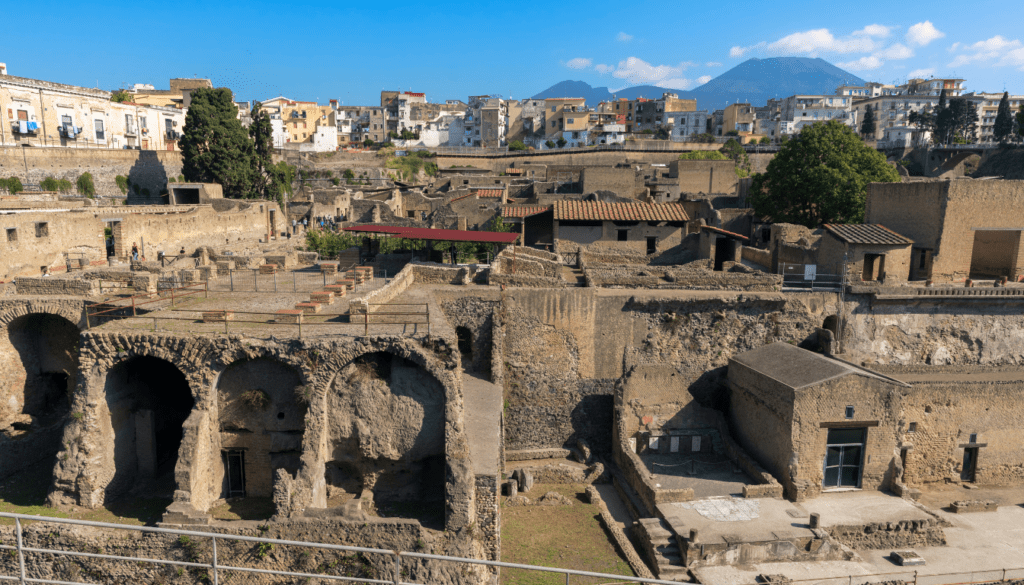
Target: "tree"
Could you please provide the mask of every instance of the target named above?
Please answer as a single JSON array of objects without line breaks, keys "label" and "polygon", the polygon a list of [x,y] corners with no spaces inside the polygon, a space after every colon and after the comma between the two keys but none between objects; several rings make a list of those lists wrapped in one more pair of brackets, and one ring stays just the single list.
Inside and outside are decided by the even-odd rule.
[{"label": "tree", "polygon": [[111,96],[110,101],[120,103],[133,103],[133,96],[124,89],[120,89],[112,92]]},{"label": "tree", "polygon": [[24,190],[23,185],[19,178],[13,176],[6,179],[0,179],[0,189],[6,189],[12,196]]},{"label": "tree", "polygon": [[750,168],[749,157],[741,144],[733,138],[730,138],[723,146],[720,150],[721,153],[734,161],[736,175],[741,178],[749,176],[750,172]]},{"label": "tree", "polygon": [[864,218],[866,185],[872,182],[898,182],[900,177],[893,167],[887,164],[885,156],[864,143],[853,130],[836,120],[807,126],[796,136],[784,144],[777,155],[768,165],[766,172],[755,176],[752,183],[750,200],[757,215],[771,217],[774,222],[794,223],[814,228],[826,223],[860,223]]},{"label": "tree", "polygon": [[[257,101],[253,105],[250,114],[252,121],[249,128],[249,135],[253,142],[253,155],[252,162],[254,177],[254,186],[257,193],[263,197],[267,197],[274,181],[278,177],[270,170],[273,166],[272,156],[273,138],[273,127],[268,113],[262,110],[261,103]],[[275,193],[280,193],[280,187],[274,189]]]},{"label": "tree", "polygon": [[556,144],[553,140],[549,140],[545,142],[545,146],[550,149],[556,148]]},{"label": "tree", "polygon": [[1016,115],[1017,131],[1018,137],[1024,138],[1024,103],[1022,103],[1019,108],[1019,111]]},{"label": "tree", "polygon": [[237,108],[228,89],[199,88],[193,91],[184,129],[179,144],[182,155],[182,171],[187,182],[220,183],[226,198],[250,198],[258,195],[259,178],[255,169],[254,158],[255,154],[254,143],[237,118]]},{"label": "tree", "polygon": [[79,176],[76,182],[76,187],[79,194],[92,199],[96,194],[96,190],[92,176],[88,171]]},{"label": "tree", "polygon": [[862,121],[860,132],[861,132],[862,136],[869,137],[874,137],[876,130],[876,122],[873,109],[869,105],[866,109],[864,117]]},{"label": "tree", "polygon": [[940,113],[940,118],[944,117],[947,132],[953,142],[962,143],[969,143],[975,141],[976,127],[978,121],[977,110],[975,106],[965,98],[952,98],[947,108]]},{"label": "tree", "polygon": [[771,143],[771,141],[769,137],[768,136],[764,136],[760,139],[759,144],[767,145]]},{"label": "tree", "polygon": [[556,142],[556,143],[559,148],[563,148],[569,142],[563,137],[559,137]]},{"label": "tree", "polygon": [[994,125],[993,131],[994,137],[997,141],[1002,142],[1008,141],[1013,132],[1014,120],[1010,108],[1008,93],[1004,91],[1004,94],[1000,100]]},{"label": "tree", "polygon": [[366,138],[363,142],[364,147],[371,147],[375,144],[373,140],[370,138]]},{"label": "tree", "polygon": [[508,150],[513,151],[524,151],[528,149],[524,142],[517,140],[513,140],[508,145]]}]

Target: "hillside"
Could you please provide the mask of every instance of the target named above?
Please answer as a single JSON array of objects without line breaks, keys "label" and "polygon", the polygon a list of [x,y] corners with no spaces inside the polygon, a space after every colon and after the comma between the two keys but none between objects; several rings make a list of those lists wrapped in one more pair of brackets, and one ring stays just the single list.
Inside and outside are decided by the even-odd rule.
[{"label": "hillside", "polygon": [[[676,93],[682,98],[696,99],[699,109],[716,110],[736,102],[748,102],[754,105],[764,105],[769,98],[782,98],[797,94],[832,94],[838,86],[845,84],[863,84],[864,80],[835,66],[820,58],[783,57],[766,59],[749,59],[694,90],[686,91],[671,90],[651,85],[633,86],[615,92],[614,97],[632,99],[639,97],[658,98],[667,90]],[[585,97],[589,106],[596,106],[598,102],[613,99],[613,95],[606,87],[592,87],[583,81],[563,81],[535,95],[535,100],[550,97]]]}]

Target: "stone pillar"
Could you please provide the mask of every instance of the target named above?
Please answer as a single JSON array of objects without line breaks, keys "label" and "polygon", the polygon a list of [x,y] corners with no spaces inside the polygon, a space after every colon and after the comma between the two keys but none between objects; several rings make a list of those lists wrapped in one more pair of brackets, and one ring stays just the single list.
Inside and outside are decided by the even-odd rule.
[{"label": "stone pillar", "polygon": [[139,477],[147,479],[155,477],[156,473],[156,447],[154,413],[150,410],[142,410],[134,412],[135,424],[136,452]]}]

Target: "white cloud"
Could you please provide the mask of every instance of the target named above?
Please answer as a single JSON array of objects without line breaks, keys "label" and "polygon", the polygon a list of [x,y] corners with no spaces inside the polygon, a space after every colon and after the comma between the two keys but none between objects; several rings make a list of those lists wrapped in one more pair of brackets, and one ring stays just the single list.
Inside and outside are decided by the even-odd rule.
[{"label": "white cloud", "polygon": [[678,66],[659,65],[655,66],[636,57],[630,57],[625,60],[619,62],[617,68],[612,74],[616,78],[625,79],[629,85],[648,84],[659,84],[665,80],[670,80],[678,83],[681,79],[676,79],[683,71],[685,64]]},{"label": "white cloud", "polygon": [[949,66],[956,67],[977,62],[985,62],[1000,59],[995,65],[1015,65],[1018,53],[1024,46],[1020,40],[1009,40],[997,35],[989,39],[975,43],[965,48],[963,53],[956,56]]},{"label": "white cloud", "polygon": [[574,58],[565,63],[568,68],[575,69],[584,69],[588,67],[592,64],[592,60],[585,58]]},{"label": "white cloud", "polygon": [[909,43],[921,46],[925,46],[938,39],[945,37],[944,33],[935,28],[933,24],[929,21],[925,21],[914,25],[909,28],[906,37]]},{"label": "white cloud", "polygon": [[698,77],[696,81],[698,84],[702,85],[710,81],[713,78],[709,75],[705,75],[705,76]]},{"label": "white cloud", "polygon": [[721,62],[717,62],[711,61],[713,62],[707,62],[706,65],[708,67],[721,67],[723,64]]},{"label": "white cloud", "polygon": [[611,65],[603,64],[594,65],[594,69],[603,75],[608,73],[614,71],[615,67]]},{"label": "white cloud", "polygon": [[624,32],[619,32],[615,39],[621,42],[627,42],[631,41],[634,37],[633,36]]},{"label": "white cloud", "polygon": [[835,53],[842,54],[872,51],[876,46],[875,42],[869,37],[862,35],[843,38],[837,38],[826,28],[800,32],[791,34],[767,45],[767,52],[781,55],[806,54],[816,56],[821,53]]},{"label": "white cloud", "polygon": [[914,56],[913,50],[902,44],[896,43],[878,52],[874,53],[874,56],[885,59],[892,60],[900,60],[910,58]]},{"label": "white cloud", "polygon": [[1024,71],[1024,48],[1017,48],[1007,53],[1000,61],[997,65],[1006,65],[1016,67],[1022,71]]},{"label": "white cloud", "polygon": [[864,29],[851,33],[855,36],[866,36],[883,38],[889,36],[891,29],[885,26],[876,24],[866,26]]},{"label": "white cloud", "polygon": [[925,69],[916,69],[909,72],[907,76],[909,78],[926,78],[930,77],[934,75],[934,69],[927,68]]},{"label": "white cloud", "polygon": [[762,42],[755,45],[748,47],[733,46],[730,50],[729,56],[733,58],[737,58],[745,56],[749,52],[758,49],[762,48],[767,44]]},{"label": "white cloud", "polygon": [[853,71],[858,71],[873,70],[881,67],[885,62],[874,56],[867,56],[853,61],[842,63],[837,63],[836,65],[841,68]]},{"label": "white cloud", "polygon": [[653,85],[655,85],[662,88],[684,90],[689,89],[694,86],[693,80],[682,78],[671,78],[659,81]]},{"label": "white cloud", "polygon": [[956,51],[956,49],[960,46],[960,42],[955,42],[946,50],[951,53]]}]

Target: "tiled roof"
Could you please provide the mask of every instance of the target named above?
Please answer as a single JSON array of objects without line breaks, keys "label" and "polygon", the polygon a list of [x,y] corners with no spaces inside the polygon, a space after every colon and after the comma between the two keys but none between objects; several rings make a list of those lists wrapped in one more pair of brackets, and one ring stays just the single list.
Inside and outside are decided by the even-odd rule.
[{"label": "tiled roof", "polygon": [[704,225],[706,226],[701,226],[701,229],[713,232],[730,237],[738,239],[748,240],[749,238],[745,236],[732,232],[727,231],[723,229],[712,226],[708,226]]},{"label": "tiled roof", "polygon": [[550,210],[552,206],[544,205],[517,205],[513,206],[504,206],[502,209],[502,217],[514,217],[521,218],[539,214]]},{"label": "tiled roof", "polygon": [[554,220],[609,220],[632,221],[670,221],[681,222],[690,220],[682,205],[670,203],[664,204],[651,204],[639,202],[631,203],[611,203],[591,201],[561,201],[554,204]]},{"label": "tiled roof", "polygon": [[837,238],[848,243],[859,244],[886,245],[904,245],[913,244],[913,241],[879,224],[826,224],[824,227]]},{"label": "tiled roof", "polygon": [[522,174],[523,170],[523,169],[511,167],[505,170],[505,174],[508,175],[518,175]]},{"label": "tiled roof", "polygon": [[477,196],[481,198],[500,198],[503,193],[503,189],[482,189],[477,192]]},{"label": "tiled roof", "polygon": [[474,194],[470,193],[466,193],[466,194],[455,197],[449,200],[448,203],[453,203],[469,197]]}]

